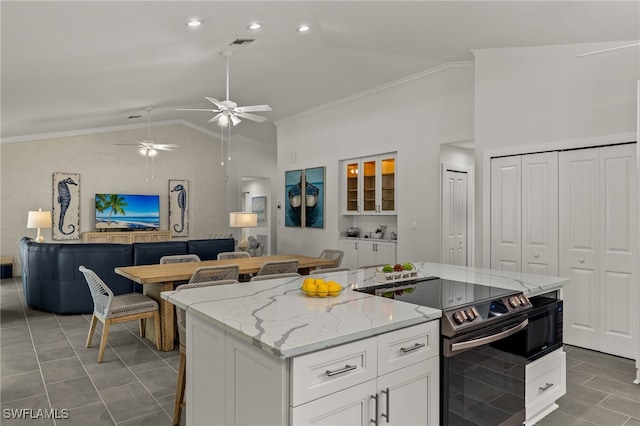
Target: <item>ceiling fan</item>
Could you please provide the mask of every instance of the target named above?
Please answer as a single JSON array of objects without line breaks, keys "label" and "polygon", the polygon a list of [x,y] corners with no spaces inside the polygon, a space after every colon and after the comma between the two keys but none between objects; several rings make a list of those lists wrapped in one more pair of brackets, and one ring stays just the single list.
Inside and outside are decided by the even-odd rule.
[{"label": "ceiling fan", "polygon": [[155,140],[151,139],[151,135],[150,116],[153,109],[152,107],[148,107],[144,109],[148,112],[147,135],[147,139],[142,140],[131,143],[113,144],[118,145],[137,146],[139,153],[147,158],[157,155],[158,151],[172,151],[180,146],[176,144],[161,144],[156,142]]},{"label": "ceiling fan", "polygon": [[203,111],[217,113],[209,122],[217,121],[220,126],[224,127],[228,126],[229,121],[235,126],[241,122],[241,118],[247,119],[261,123],[267,120],[265,117],[260,116],[250,113],[253,112],[272,111],[272,108],[268,105],[239,106],[234,102],[229,99],[229,59],[233,51],[227,50],[221,53],[226,59],[226,100],[222,101],[208,97],[204,98],[215,105],[218,109],[177,109],[183,111]]}]

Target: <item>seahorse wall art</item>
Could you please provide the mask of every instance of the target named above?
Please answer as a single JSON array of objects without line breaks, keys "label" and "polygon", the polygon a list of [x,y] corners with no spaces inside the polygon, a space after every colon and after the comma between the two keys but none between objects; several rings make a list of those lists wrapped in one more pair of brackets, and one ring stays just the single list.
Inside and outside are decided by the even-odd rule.
[{"label": "seahorse wall art", "polygon": [[188,181],[184,180],[169,180],[169,187],[170,194],[169,201],[169,226],[173,236],[180,237],[184,237],[188,236],[188,205],[187,201],[188,191]]},{"label": "seahorse wall art", "polygon": [[62,240],[79,239],[79,174],[61,173],[53,173],[53,240]]}]

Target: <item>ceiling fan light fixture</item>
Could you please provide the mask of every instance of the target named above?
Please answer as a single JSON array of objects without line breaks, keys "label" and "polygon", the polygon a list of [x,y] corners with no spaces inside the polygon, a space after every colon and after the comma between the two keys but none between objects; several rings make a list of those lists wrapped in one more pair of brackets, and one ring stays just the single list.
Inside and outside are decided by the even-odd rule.
[{"label": "ceiling fan light fixture", "polygon": [[309,26],[305,24],[301,24],[297,29],[298,32],[306,32],[310,30],[310,26]]},{"label": "ceiling fan light fixture", "polygon": [[191,28],[196,28],[201,26],[202,24],[202,20],[195,18],[191,18],[187,23],[186,25]]},{"label": "ceiling fan light fixture", "polygon": [[261,28],[262,26],[262,24],[258,22],[255,22],[250,24],[246,27],[250,30],[257,30]]},{"label": "ceiling fan light fixture", "polygon": [[229,119],[227,115],[223,114],[218,118],[218,125],[222,127],[227,127],[229,124]]}]

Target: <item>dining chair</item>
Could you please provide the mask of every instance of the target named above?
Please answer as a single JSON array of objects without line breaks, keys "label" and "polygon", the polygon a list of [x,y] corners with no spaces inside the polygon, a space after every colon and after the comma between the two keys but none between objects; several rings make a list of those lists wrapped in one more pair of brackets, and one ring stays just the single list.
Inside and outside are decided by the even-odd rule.
[{"label": "dining chair", "polygon": [[239,251],[237,252],[223,252],[218,254],[217,256],[217,260],[222,260],[240,258],[248,258],[252,256],[247,252],[243,251]]},{"label": "dining chair", "polygon": [[288,273],[297,273],[298,269],[299,259],[290,259],[292,260],[272,261],[268,261],[264,263],[256,274],[256,276],[277,274]]},{"label": "dining chair", "polygon": [[188,283],[190,284],[204,282],[226,280],[238,280],[239,274],[239,265],[235,264],[229,265],[197,267]]},{"label": "dining chair", "polygon": [[281,273],[279,274],[270,274],[257,276],[253,276],[250,280],[251,282],[255,281],[259,281],[275,279],[282,278],[297,278],[301,276],[299,273]]},{"label": "dining chair", "polygon": [[186,254],[184,255],[172,255],[162,256],[160,259],[160,264],[178,263],[189,262],[200,262],[201,260],[199,256],[195,254]]},{"label": "dining chair", "polygon": [[[186,311],[176,306],[176,321],[178,329],[179,341],[179,350],[180,354],[179,361],[179,367],[177,379],[174,405],[173,420],[173,425],[179,425],[181,417],[182,409],[185,405],[184,398],[185,393],[186,377]],[[219,285],[234,284],[239,282],[236,280],[220,280],[186,284],[181,285],[176,288],[175,292],[196,288]]]},{"label": "dining chair", "polygon": [[339,268],[341,267],[329,268],[330,267],[324,268],[319,267],[310,271],[310,274],[328,273],[335,272],[341,272],[348,271],[351,269],[347,268]]},{"label": "dining chair", "polygon": [[[322,258],[335,260],[336,262],[335,266],[333,267],[340,267],[342,260],[344,256],[344,251],[335,249],[324,249],[321,253],[319,257]],[[323,267],[319,267],[315,269],[326,269]],[[330,268],[332,267],[328,267],[326,268]]]},{"label": "dining chair", "polygon": [[86,343],[87,348],[91,347],[93,335],[98,321],[103,323],[102,336],[98,356],[98,363],[102,362],[107,342],[110,325],[135,320],[140,320],[140,337],[144,337],[145,331],[145,318],[154,318],[156,345],[159,352],[162,348],[160,319],[158,303],[150,297],[134,292],[115,296],[111,289],[99,278],[95,272],[80,265],[79,269],[83,274],[90,290],[94,305],[94,309],[91,321],[90,328]]}]

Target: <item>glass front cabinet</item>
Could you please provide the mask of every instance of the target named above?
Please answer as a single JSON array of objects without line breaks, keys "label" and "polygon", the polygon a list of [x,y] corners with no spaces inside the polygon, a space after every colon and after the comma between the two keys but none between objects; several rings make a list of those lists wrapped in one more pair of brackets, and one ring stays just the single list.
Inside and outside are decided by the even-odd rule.
[{"label": "glass front cabinet", "polygon": [[343,181],[343,215],[376,215],[381,214],[396,215],[396,153],[382,155],[342,161]]}]

